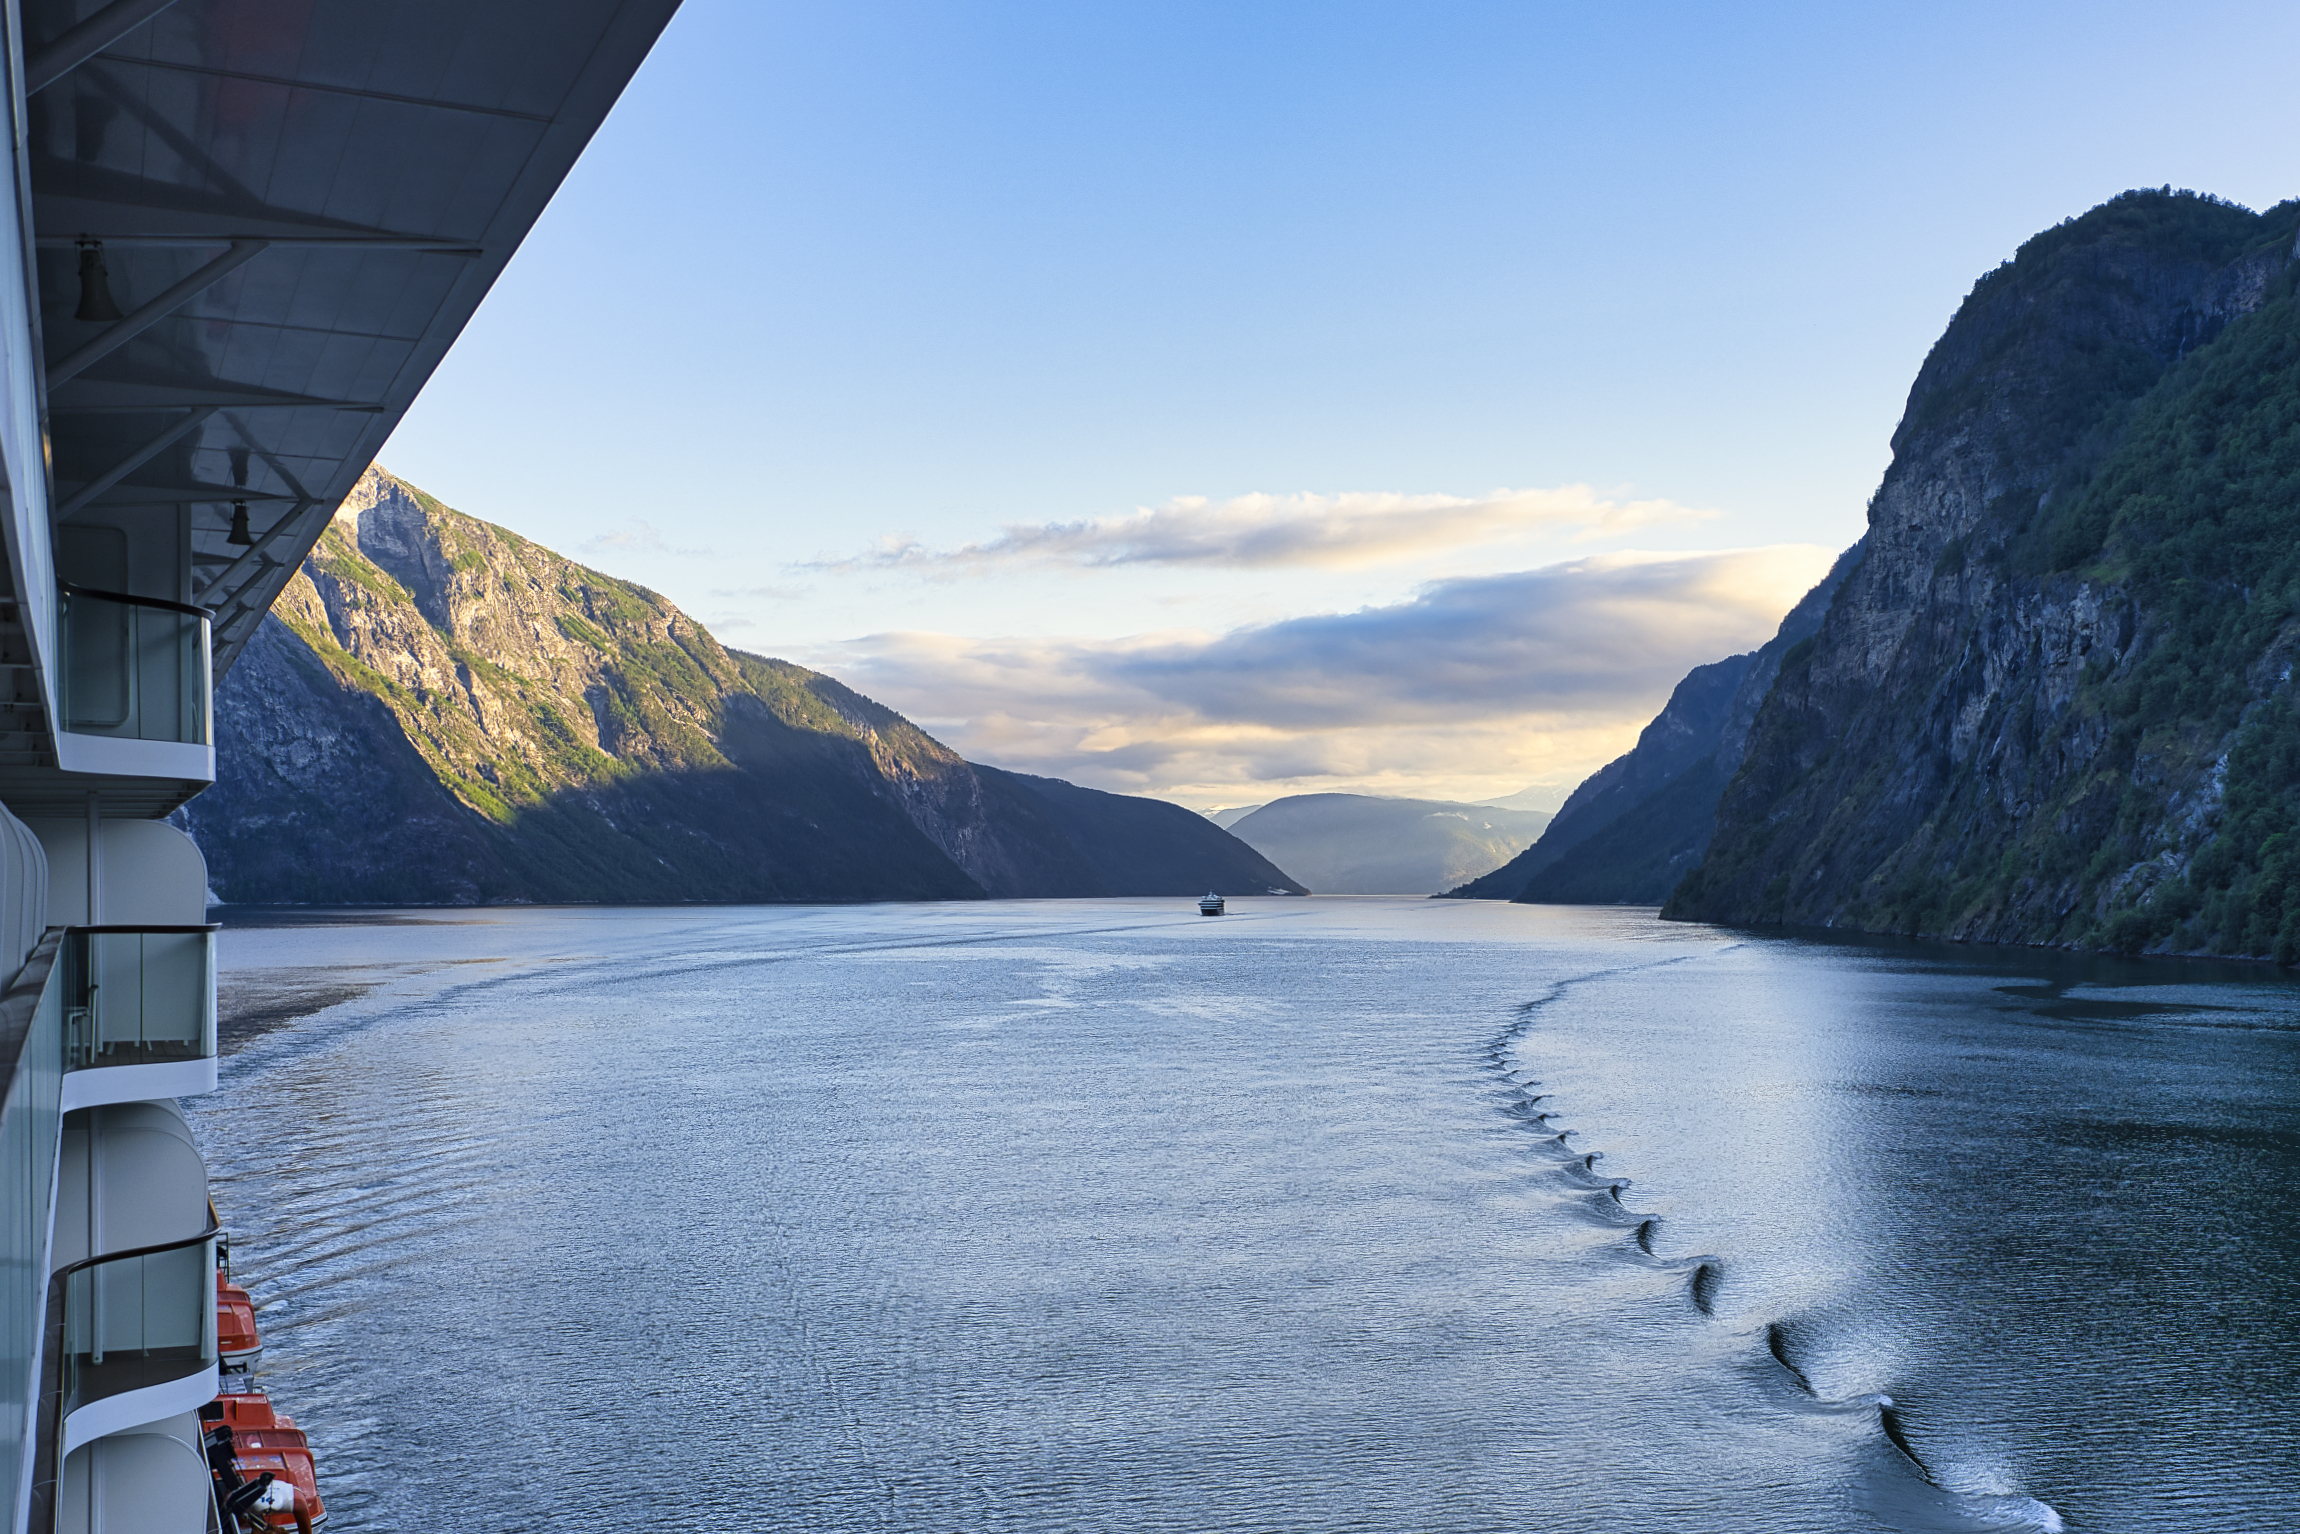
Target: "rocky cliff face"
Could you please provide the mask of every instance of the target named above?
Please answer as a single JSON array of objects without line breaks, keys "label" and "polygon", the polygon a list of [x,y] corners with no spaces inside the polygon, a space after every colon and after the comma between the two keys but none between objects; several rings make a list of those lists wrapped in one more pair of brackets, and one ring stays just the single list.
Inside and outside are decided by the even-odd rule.
[{"label": "rocky cliff face", "polygon": [[1254,890],[1290,883],[1250,849],[1177,806],[1097,796],[1170,813],[1186,880],[1157,876],[1079,843],[1027,784],[974,767],[894,713],[807,669],[727,649],[666,600],[447,508],[378,469],[361,481],[217,694],[219,782],[181,814],[207,856],[216,893],[231,903],[451,903],[505,901],[843,900],[1041,894],[1196,893],[1211,885]]},{"label": "rocky cliff face", "polygon": [[1861,552],[1858,544],[1787,614],[1774,637],[1757,651],[1694,668],[1632,749],[1577,786],[1539,841],[1502,868],[1449,892],[1454,897],[1504,899],[1529,903],[1660,904],[1700,860],[1710,842],[1719,796],[1742,760],[1749,732],[1787,652],[1816,631],[1835,591]]},{"label": "rocky cliff face", "polygon": [[1533,880],[1714,753],[1735,692],[1756,657],[1754,651],[1695,668],[1679,685],[1631,750],[1603,766],[1575,788],[1536,842],[1498,869],[1446,892],[1453,898],[1518,900]]},{"label": "rocky cliff face", "polygon": [[1867,547],[1811,641],[1790,650],[1752,725],[1744,761],[1720,802],[1713,846],[1664,911],[1669,916],[1942,934],[1991,941],[2300,956],[2300,885],[2287,909],[2277,836],[2300,827],[2290,661],[2300,629],[2300,302],[2293,299],[2299,202],[2260,215],[2203,197],[2131,193],[2035,238],[1976,286],[1921,369],[1871,513]]}]

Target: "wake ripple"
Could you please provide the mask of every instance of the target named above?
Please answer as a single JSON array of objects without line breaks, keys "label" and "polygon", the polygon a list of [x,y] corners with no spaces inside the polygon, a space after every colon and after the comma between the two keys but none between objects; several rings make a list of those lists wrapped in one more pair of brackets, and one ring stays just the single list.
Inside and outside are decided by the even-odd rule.
[{"label": "wake ripple", "polygon": [[[1726,1273],[1723,1260],[1709,1253],[1670,1259],[1659,1252],[1661,1217],[1632,1211],[1622,1196],[1632,1180],[1597,1174],[1604,1152],[1575,1147],[1576,1130],[1556,1127],[1560,1110],[1536,1106],[1555,1101],[1554,1093],[1529,1090],[1544,1084],[1515,1070],[1515,1054],[1543,1015],[1577,988],[1627,973],[1685,963],[1706,955],[1683,955],[1652,963],[1607,969],[1553,983],[1543,995],[1516,1007],[1513,1021],[1489,1042],[1481,1057],[1502,1083],[1504,1115],[1539,1133],[1538,1146],[1557,1162],[1556,1175],[1571,1186],[1594,1190],[1593,1206],[1600,1216],[1632,1227],[1627,1256],[1649,1267],[1686,1272],[1685,1291],[1691,1307],[1715,1321]],[[1958,1489],[1933,1470],[1911,1439],[1901,1413],[1889,1395],[1871,1394],[1839,1399],[1821,1396],[1807,1370],[1795,1360],[1789,1330],[1778,1318],[1765,1325],[1765,1353],[1783,1379],[1816,1408],[1832,1412],[1872,1412],[1889,1461],[1865,1489],[1868,1509],[1890,1524],[1912,1531],[2031,1531],[2064,1534],[2065,1521],[2048,1503],[2025,1495]]]}]

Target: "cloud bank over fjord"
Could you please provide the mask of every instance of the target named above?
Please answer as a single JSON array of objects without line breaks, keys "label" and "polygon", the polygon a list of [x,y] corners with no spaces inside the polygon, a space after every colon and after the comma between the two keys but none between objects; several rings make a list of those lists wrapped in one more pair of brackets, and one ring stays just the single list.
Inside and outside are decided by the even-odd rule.
[{"label": "cloud bank over fjord", "polygon": [[1407,601],[1346,613],[1300,617],[1231,630],[1152,633],[1121,639],[994,639],[914,632],[880,633],[804,657],[903,712],[973,759],[1120,791],[1163,794],[1195,803],[1234,802],[1330,787],[1485,798],[1538,782],[1567,787],[1630,743],[1689,668],[1761,644],[1791,605],[1826,571],[1833,550],[1795,545],[1688,554],[1612,553],[1515,573],[1431,582]]},{"label": "cloud bank over fjord", "polygon": [[868,553],[822,563],[827,570],[902,569],[946,577],[984,575],[1019,567],[1093,569],[1146,565],[1244,569],[1365,567],[1537,534],[1566,532],[1578,540],[1616,536],[1656,524],[1702,520],[1716,514],[1659,499],[1615,500],[1584,484],[1546,489],[1499,489],[1481,497],[1373,492],[1241,496],[1219,501],[1191,496],[1117,517],[1006,526],[997,538],[938,551],[906,537],[884,538]]}]

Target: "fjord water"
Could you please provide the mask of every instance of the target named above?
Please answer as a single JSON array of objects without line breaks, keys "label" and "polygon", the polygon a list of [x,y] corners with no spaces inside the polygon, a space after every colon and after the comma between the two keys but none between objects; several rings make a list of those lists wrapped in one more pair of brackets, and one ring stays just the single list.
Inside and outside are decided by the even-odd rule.
[{"label": "fjord water", "polygon": [[2300,992],[2268,972],[1752,937],[1622,912],[1448,901],[1238,900],[1216,921],[1179,902],[1102,901],[830,908],[520,910],[229,926],[222,984],[244,1040],[193,1115],[268,1343],[260,1381],[312,1431],[335,1529],[1188,1530],[2262,1530],[2300,1527],[2300,1241],[2287,1214],[2300,1165]]}]

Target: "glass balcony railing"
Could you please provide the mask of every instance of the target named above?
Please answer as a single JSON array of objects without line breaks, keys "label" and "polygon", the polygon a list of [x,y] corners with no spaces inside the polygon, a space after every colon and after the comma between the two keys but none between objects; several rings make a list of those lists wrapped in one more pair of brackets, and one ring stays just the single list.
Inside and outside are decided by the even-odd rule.
[{"label": "glass balcony railing", "polygon": [[69,928],[63,947],[65,1070],[200,1060],[215,1055],[215,925],[143,927],[105,926]]},{"label": "glass balcony railing", "polygon": [[160,599],[97,591],[64,583],[59,589],[60,704],[64,730],[80,734],[203,745],[210,744],[210,610]]},{"label": "glass balcony railing", "polygon": [[57,1276],[62,1288],[61,1418],[95,1401],[126,1392],[189,1378],[210,1369],[216,1361],[214,1284],[216,1228],[170,1243],[93,1257],[66,1268]]}]

